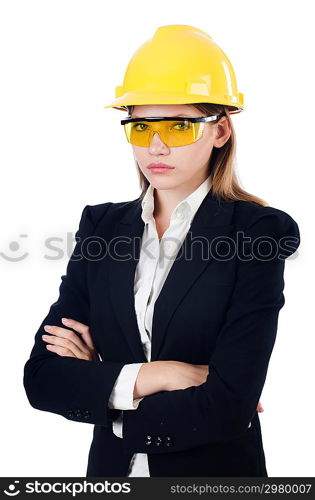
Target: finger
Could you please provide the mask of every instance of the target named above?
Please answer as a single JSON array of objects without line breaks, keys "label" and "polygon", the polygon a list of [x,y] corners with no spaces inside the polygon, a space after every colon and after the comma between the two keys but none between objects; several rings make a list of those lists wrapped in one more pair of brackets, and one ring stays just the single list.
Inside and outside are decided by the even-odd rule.
[{"label": "finger", "polygon": [[89,359],[89,353],[84,352],[78,348],[78,346],[71,341],[66,338],[53,335],[51,335],[47,337],[46,336],[42,336],[43,340],[46,341],[55,346],[63,348],[70,351],[77,357],[81,359]]},{"label": "finger", "polygon": [[91,349],[95,349],[93,341],[90,333],[90,329],[89,326],[76,320],[69,318],[62,318],[62,322],[66,325],[80,333],[86,345]]},{"label": "finger", "polygon": [[259,412],[263,412],[264,410],[264,409],[261,403],[259,402],[258,406],[258,410]]},{"label": "finger", "polygon": [[47,344],[46,347],[49,351],[55,352],[57,354],[61,356],[67,356],[76,358],[76,357],[72,352],[67,349],[63,348],[59,346]]},{"label": "finger", "polygon": [[47,332],[58,337],[70,340],[73,344],[75,344],[78,348],[79,349],[86,354],[90,353],[87,347],[84,343],[72,330],[56,326],[50,326],[50,328],[48,328],[45,324],[44,328]]}]

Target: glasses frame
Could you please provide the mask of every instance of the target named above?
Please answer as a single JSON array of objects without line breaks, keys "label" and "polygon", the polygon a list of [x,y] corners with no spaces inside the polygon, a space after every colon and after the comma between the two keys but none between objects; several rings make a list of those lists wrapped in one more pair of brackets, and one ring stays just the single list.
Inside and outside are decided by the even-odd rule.
[{"label": "glasses frame", "polygon": [[220,118],[226,114],[223,112],[216,115],[214,115],[203,117],[197,117],[193,118],[187,117],[154,117],[134,118],[128,117],[125,119],[121,120],[121,125],[124,125],[130,122],[135,122],[146,121],[150,122],[163,121],[176,121],[183,120],[193,122],[193,123],[198,122],[209,122],[214,121]]}]

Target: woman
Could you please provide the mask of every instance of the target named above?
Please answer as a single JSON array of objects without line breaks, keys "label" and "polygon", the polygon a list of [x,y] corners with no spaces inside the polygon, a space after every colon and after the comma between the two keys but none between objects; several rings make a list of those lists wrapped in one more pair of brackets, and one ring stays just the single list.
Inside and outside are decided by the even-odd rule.
[{"label": "woman", "polygon": [[109,202],[84,208],[76,235],[79,239],[63,276],[58,297],[37,331],[34,346],[24,372],[24,387],[33,408],[60,414],[65,418],[95,424],[86,476],[267,476],[258,411],[263,411],[259,402],[276,336],[278,315],[284,304],[284,261],[299,247],[299,228],[293,217],[241,189],[234,170],[235,136],[230,114],[243,110],[242,95],[237,90],[234,72],[226,56],[206,33],[194,27],[175,25],[162,27],[134,55],[128,66],[123,86],[116,89],[116,100],[109,107],[128,110],[129,116],[122,122],[127,140],[131,143],[142,190],[139,198],[126,202]]}]

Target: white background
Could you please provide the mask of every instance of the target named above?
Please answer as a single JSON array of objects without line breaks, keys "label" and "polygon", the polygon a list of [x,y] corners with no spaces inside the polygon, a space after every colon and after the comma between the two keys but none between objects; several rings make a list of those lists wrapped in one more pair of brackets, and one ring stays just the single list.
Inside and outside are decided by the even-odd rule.
[{"label": "white background", "polygon": [[[58,415],[33,409],[29,404],[22,384],[23,368],[33,345],[34,336],[51,303],[57,299],[60,276],[64,273],[71,251],[66,244],[67,233],[74,236],[83,207],[87,204],[133,200],[140,192],[131,147],[125,139],[120,122],[125,112],[102,108],[115,98],[115,87],[122,84],[125,69],[135,50],[154,34],[158,26],[169,24],[188,24],[206,31],[227,54],[235,69],[239,91],[244,93],[245,111],[232,117],[237,136],[237,168],[242,184],[246,190],[264,199],[272,206],[288,212],[299,224],[302,244],[293,258],[287,261],[285,275],[285,305],[280,313],[277,339],[270,363],[267,379],[261,399],[266,412],[260,413],[268,476],[314,476],[314,269],[312,252],[314,247],[314,50],[312,1],[270,1],[161,1],[111,2],[104,0],[11,0],[0,2],[0,86],[1,236],[0,245],[1,293],[1,476],[85,476],[93,425],[69,421]],[[64,252],[63,258],[44,248],[45,239],[51,236],[61,238],[59,246]],[[7,257],[18,258],[17,262],[8,262]]]}]

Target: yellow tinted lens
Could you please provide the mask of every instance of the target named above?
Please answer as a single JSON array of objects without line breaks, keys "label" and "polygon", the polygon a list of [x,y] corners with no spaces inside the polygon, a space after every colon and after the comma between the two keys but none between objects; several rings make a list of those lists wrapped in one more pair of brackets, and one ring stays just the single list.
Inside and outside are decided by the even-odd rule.
[{"label": "yellow tinted lens", "polygon": [[161,139],[167,146],[172,147],[187,145],[196,142],[202,135],[204,128],[204,122],[193,123],[187,120],[164,120],[166,121],[154,122],[144,121],[134,122],[130,122],[124,125],[127,140],[134,145],[145,147],[149,147],[154,134],[154,133],[158,133]]},{"label": "yellow tinted lens", "polygon": [[149,144],[150,138],[152,134],[150,127],[151,123],[142,121],[144,122],[130,122],[124,125],[125,131],[128,141],[134,145],[145,147],[149,147],[146,145]]}]

